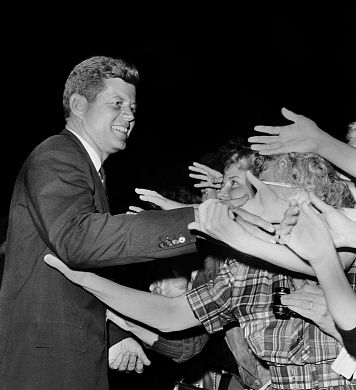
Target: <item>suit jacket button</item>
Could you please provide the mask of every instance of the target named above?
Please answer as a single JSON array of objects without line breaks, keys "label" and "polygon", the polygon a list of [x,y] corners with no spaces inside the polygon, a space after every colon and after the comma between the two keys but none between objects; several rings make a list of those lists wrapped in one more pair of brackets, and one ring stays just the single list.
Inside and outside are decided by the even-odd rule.
[{"label": "suit jacket button", "polygon": [[165,243],[162,241],[161,240],[158,244],[159,247],[161,248],[165,247]]},{"label": "suit jacket button", "polygon": [[178,239],[174,239],[173,238],[172,243],[175,245],[179,244],[179,240]]},{"label": "suit jacket button", "polygon": [[179,238],[179,243],[185,243],[186,240],[185,237],[181,236]]}]

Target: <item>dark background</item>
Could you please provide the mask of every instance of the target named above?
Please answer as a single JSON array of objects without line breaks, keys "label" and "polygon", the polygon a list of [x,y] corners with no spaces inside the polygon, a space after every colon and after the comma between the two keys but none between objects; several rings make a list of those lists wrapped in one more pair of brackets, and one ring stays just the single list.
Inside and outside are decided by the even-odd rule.
[{"label": "dark background", "polygon": [[325,9],[312,12],[308,9],[275,10],[270,8],[256,11],[252,6],[249,12],[236,11],[232,17],[227,13],[210,14],[210,19],[182,20],[173,26],[180,26],[179,33],[170,34],[169,18],[156,36],[149,35],[146,26],[136,22],[135,28],[128,29],[118,22],[116,31],[110,22],[110,30],[84,18],[81,29],[71,28],[79,21],[64,19],[60,29],[51,28],[51,19],[18,22],[19,33],[4,41],[2,61],[5,68],[2,79],[4,97],[1,165],[6,173],[2,181],[1,215],[7,215],[12,189],[17,172],[30,151],[46,137],[60,132],[64,125],[62,106],[62,94],[67,75],[78,62],[92,55],[104,55],[121,57],[136,64],[140,70],[142,82],[138,92],[139,106],[137,123],[125,151],[112,156],[106,162],[109,192],[113,213],[125,211],[130,203],[140,205],[133,190],[137,187],[157,189],[175,184],[192,185],[192,180],[188,178],[188,165],[233,136],[250,136],[256,124],[287,124],[280,111],[283,106],[312,118],[323,129],[344,141],[348,123],[356,119],[356,81],[354,7]]}]

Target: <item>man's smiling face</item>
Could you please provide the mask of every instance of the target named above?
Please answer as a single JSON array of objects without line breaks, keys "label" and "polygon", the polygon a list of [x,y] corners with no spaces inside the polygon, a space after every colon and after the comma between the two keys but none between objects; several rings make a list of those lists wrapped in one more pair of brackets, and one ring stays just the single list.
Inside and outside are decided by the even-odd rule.
[{"label": "man's smiling face", "polygon": [[119,78],[105,79],[106,90],[99,93],[94,101],[88,101],[82,118],[83,136],[93,147],[99,154],[103,162],[109,155],[118,151],[126,148],[126,142],[135,124],[136,100],[136,87],[132,84],[126,82]]}]

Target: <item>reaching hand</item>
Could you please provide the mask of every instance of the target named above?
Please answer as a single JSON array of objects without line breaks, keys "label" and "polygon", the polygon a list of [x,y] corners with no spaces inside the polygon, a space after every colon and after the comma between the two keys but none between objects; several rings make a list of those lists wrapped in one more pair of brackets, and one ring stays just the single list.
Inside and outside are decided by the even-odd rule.
[{"label": "reaching hand", "polygon": [[208,167],[208,166],[195,162],[193,162],[193,166],[189,166],[188,169],[193,172],[198,172],[196,173],[190,173],[189,176],[190,177],[201,181],[198,183],[194,184],[194,187],[199,188],[211,188],[220,189],[223,181],[223,176],[220,172]]},{"label": "reaching hand", "polygon": [[[251,235],[269,242],[275,242],[272,236],[257,227],[261,227],[268,232],[274,232],[274,227],[269,223],[257,216],[242,210],[234,210],[234,212],[226,205],[216,200],[209,200],[199,205],[198,209],[199,213],[199,221],[189,224],[187,228],[198,230],[209,235],[218,240],[222,241],[235,248],[241,250],[246,245]],[[234,213],[237,215],[236,221]]]},{"label": "reaching hand", "polygon": [[151,364],[150,360],[147,357],[139,343],[132,338],[129,337],[110,347],[109,352],[109,367],[113,369],[117,369],[120,371],[131,372],[135,370],[138,373],[142,373],[145,365],[146,366]]},{"label": "reaching hand", "polygon": [[322,331],[330,335],[340,341],[341,338],[335,327],[334,321],[328,309],[326,301],[323,292],[319,286],[307,284],[294,292],[281,297],[282,304],[286,305],[293,311],[308,319],[312,320]]},{"label": "reaching hand", "polygon": [[338,210],[322,201],[314,194],[310,192],[309,197],[312,204],[321,212],[320,217],[325,223],[333,240],[334,244],[337,248],[344,247],[356,247],[356,238],[355,234],[356,226],[356,222],[347,217],[342,210]]},{"label": "reaching hand", "polygon": [[140,195],[139,198],[143,201],[150,202],[160,207],[164,210],[168,210],[187,207],[191,206],[183,203],[180,203],[166,198],[157,192],[152,190],[136,188],[135,192]]},{"label": "reaching hand", "polygon": [[286,218],[282,221],[280,230],[278,230],[282,241],[300,256],[305,259],[309,260],[310,264],[315,264],[320,261],[321,261],[335,252],[335,250],[331,236],[326,226],[315,212],[304,201],[299,207],[299,213],[297,213],[295,204],[292,204],[290,209],[286,213]]},{"label": "reaching hand", "polygon": [[257,136],[249,137],[248,141],[252,143],[251,148],[253,150],[259,151],[260,155],[268,155],[280,153],[301,152],[311,152],[318,153],[319,139],[323,132],[319,128],[314,121],[304,116],[296,114],[282,107],[282,113],[285,118],[295,123],[284,126],[255,126],[255,130],[259,132],[270,134],[269,136]]},{"label": "reaching hand", "polygon": [[125,213],[128,214],[136,214],[142,211],[144,211],[144,209],[136,206],[129,206],[129,210]]},{"label": "reaching hand", "polygon": [[61,272],[64,276],[74,283],[81,284],[81,283],[83,279],[84,278],[88,276],[89,272],[73,270],[70,268],[62,261],[58,258],[50,254],[48,254],[44,256],[44,261],[50,266],[56,269]]},{"label": "reaching hand", "polygon": [[250,183],[255,187],[257,191],[254,197],[248,200],[241,208],[266,220],[272,223],[279,223],[283,218],[285,210],[288,208],[289,202],[280,198],[274,190],[269,186],[264,183],[258,179],[249,171],[247,171],[246,176]]},{"label": "reaching hand", "polygon": [[185,277],[178,277],[176,278],[168,278],[161,280],[153,282],[149,287],[149,289],[152,293],[169,297],[176,297],[185,294],[188,288],[188,279]]}]

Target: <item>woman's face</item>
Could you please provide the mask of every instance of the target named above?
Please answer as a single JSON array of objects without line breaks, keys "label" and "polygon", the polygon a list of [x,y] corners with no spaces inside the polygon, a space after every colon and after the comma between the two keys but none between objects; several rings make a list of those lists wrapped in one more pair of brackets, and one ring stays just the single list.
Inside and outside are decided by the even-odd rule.
[{"label": "woman's face", "polygon": [[246,169],[243,165],[239,164],[234,164],[225,170],[223,182],[221,190],[218,192],[218,196],[219,200],[231,200],[233,201],[229,202],[234,207],[234,201],[231,199],[240,198],[247,194],[249,199],[254,196],[254,191],[252,186],[249,182],[246,177]]}]

